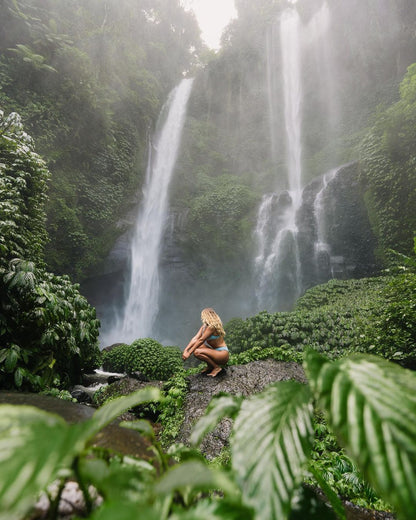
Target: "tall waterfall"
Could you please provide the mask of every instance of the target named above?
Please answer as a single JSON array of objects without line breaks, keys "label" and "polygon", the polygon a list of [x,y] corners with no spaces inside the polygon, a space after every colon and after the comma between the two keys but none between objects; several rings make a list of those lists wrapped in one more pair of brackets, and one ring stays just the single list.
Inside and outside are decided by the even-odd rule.
[{"label": "tall waterfall", "polygon": [[[287,174],[286,191],[264,196],[259,210],[255,234],[258,245],[258,251],[255,261],[255,268],[257,283],[256,294],[257,308],[282,309],[289,308],[300,294],[301,286],[301,276],[299,250],[297,235],[296,215],[302,201],[301,104],[302,97],[301,80],[301,35],[300,17],[295,9],[289,7],[281,16],[279,26],[284,107],[284,117],[286,141],[286,164]],[[276,79],[274,70],[269,70],[268,75],[270,120],[272,148],[272,155],[276,154],[277,144],[273,141],[277,139],[276,125],[277,121],[275,110],[276,103],[274,99]],[[268,68],[275,66],[275,54],[276,38],[273,34],[268,46]]]},{"label": "tall waterfall", "polygon": [[164,229],[168,208],[168,190],[178,154],[187,105],[192,87],[193,79],[183,79],[181,83],[171,92],[161,115],[167,115],[160,132],[155,141],[153,154],[149,153],[149,157],[145,183],[143,191],[143,201],[137,218],[134,236],[131,243],[131,252],[130,273],[128,283],[128,290],[122,316],[118,319],[116,325],[105,340],[109,344],[116,341],[129,343],[138,338],[150,336],[159,309],[159,259]]}]

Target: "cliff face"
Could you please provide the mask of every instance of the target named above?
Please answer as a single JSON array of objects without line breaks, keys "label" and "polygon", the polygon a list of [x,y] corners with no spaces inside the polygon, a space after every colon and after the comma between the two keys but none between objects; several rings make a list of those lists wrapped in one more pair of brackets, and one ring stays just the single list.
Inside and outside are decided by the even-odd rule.
[{"label": "cliff face", "polygon": [[[255,314],[259,310],[256,298],[256,274],[254,268],[255,247],[254,222],[246,231],[246,240],[250,245],[233,258],[224,259],[216,254],[215,244],[201,236],[201,243],[197,256],[189,248],[189,212],[183,210],[179,213],[170,214],[160,262],[161,284],[159,313],[155,335],[166,344],[186,344],[198,326],[200,309],[214,305],[225,323],[233,317],[243,317]],[[334,278],[345,279],[373,275],[377,269],[373,253],[376,244],[371,228],[358,177],[358,163],[350,163],[318,177],[305,186],[302,195],[302,203],[296,218],[299,251],[301,291]],[[124,283],[128,279],[129,245],[127,234],[113,248],[102,275],[89,279],[83,288],[104,323],[111,318],[112,309],[123,307]],[[295,297],[291,277],[290,261],[285,272],[285,263],[279,268],[279,281],[271,280],[267,289],[269,295],[267,311],[291,310]],[[283,190],[274,195],[274,213],[278,215],[289,193]],[[239,247],[238,239],[230,236],[226,247],[232,250]],[[269,223],[272,237],[275,225]]]}]

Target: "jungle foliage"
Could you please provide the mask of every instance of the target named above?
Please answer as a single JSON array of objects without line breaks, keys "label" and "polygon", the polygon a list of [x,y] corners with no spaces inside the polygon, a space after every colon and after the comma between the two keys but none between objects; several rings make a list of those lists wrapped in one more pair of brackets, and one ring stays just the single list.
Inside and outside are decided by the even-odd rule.
[{"label": "jungle foliage", "polygon": [[45,270],[43,259],[43,249],[46,238],[44,223],[45,219],[46,184],[49,178],[49,173],[43,160],[35,153],[32,139],[24,132],[19,116],[13,113],[6,117],[0,112],[0,216],[1,228],[0,251],[0,387],[10,389],[40,390],[48,386],[67,385],[78,381],[81,369],[90,370],[98,365],[100,357],[97,341],[99,324],[94,310],[79,292],[79,286],[72,284],[67,276],[58,277]]},{"label": "jungle foliage", "polygon": [[103,259],[120,231],[116,225],[137,202],[134,196],[144,176],[148,139],[167,93],[197,61],[197,49],[201,48],[199,30],[193,15],[185,12],[178,1],[163,0],[81,1],[5,0],[0,5],[1,32],[0,37],[0,106],[7,112],[19,112],[29,133],[35,138],[38,152],[45,158],[51,173],[47,228],[51,240],[47,248],[46,261],[52,272],[70,274],[80,280]]},{"label": "jungle foliage", "polygon": [[404,366],[414,368],[416,361],[415,342],[416,313],[415,315],[416,272],[409,268],[404,268],[400,274],[357,280],[332,280],[325,284],[310,289],[299,299],[293,312],[285,313],[269,313],[265,311],[244,320],[236,317],[226,324],[227,340],[233,354],[237,354],[236,362],[259,355],[268,357],[262,350],[272,353],[272,357],[277,355],[276,348],[287,357],[297,361],[298,354],[303,352],[305,346],[310,346],[334,359],[355,352],[370,352],[398,362]]},{"label": "jungle foliage", "polygon": [[366,190],[365,196],[373,228],[378,240],[378,255],[386,262],[389,249],[395,249],[408,255],[411,250],[409,238],[416,229],[416,157],[414,144],[416,139],[415,129],[416,125],[416,64],[412,64],[400,85],[400,100],[386,109],[380,109],[377,115],[375,123],[362,142],[360,162],[363,184]]},{"label": "jungle foliage", "polygon": [[[160,391],[149,388],[112,401],[96,411],[91,420],[72,426],[57,416],[29,407],[1,406],[0,423],[4,445],[2,458],[4,470],[0,478],[0,519],[21,516],[30,511],[36,496],[57,478],[60,491],[68,478],[77,480],[84,494],[88,519],[103,520],[113,516],[128,519],[138,515],[151,519],[214,518],[280,519],[345,519],[346,515],[340,498],[324,483],[323,489],[332,507],[332,512],[301,484],[304,477],[311,474],[320,482],[324,482],[318,470],[310,462],[314,439],[313,418],[313,401],[325,413],[331,429],[372,486],[391,504],[398,520],[411,520],[416,506],[413,485],[416,480],[415,439],[416,412],[413,398],[416,388],[416,374],[378,357],[358,354],[332,362],[311,350],[306,352],[304,364],[310,384],[306,385],[292,381],[275,383],[260,394],[245,400],[229,396],[217,397],[194,429],[191,441],[197,445],[224,415],[235,418],[231,446],[231,465],[229,470],[211,468],[198,453],[180,446],[173,446],[169,454],[163,454],[148,422],[138,421],[126,424],[152,439],[158,471],[151,464],[129,457],[104,457],[95,455],[87,443],[103,427],[126,410],[140,404],[161,399]],[[105,499],[100,506],[94,506],[90,485]],[[57,495],[52,503],[52,511],[56,511]]]}]

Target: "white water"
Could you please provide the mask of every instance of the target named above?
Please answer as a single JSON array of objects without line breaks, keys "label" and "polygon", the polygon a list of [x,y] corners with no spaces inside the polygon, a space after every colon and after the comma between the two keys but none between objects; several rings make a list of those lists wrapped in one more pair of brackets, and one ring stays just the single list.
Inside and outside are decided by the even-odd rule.
[{"label": "white water", "polygon": [[283,12],[280,23],[280,35],[282,55],[282,65],[285,117],[285,123],[287,146],[288,185],[295,198],[294,202],[294,206],[299,206],[298,198],[301,194],[301,100],[302,96],[301,87],[301,65],[300,42],[300,18],[296,10],[292,9],[288,9]]},{"label": "white water", "polygon": [[273,310],[290,306],[301,293],[301,269],[297,236],[296,216],[302,202],[302,190],[301,107],[302,96],[301,69],[301,34],[300,17],[295,9],[287,9],[282,14],[279,25],[279,40],[275,28],[268,42],[268,83],[272,152],[272,159],[276,160],[278,145],[275,127],[278,123],[275,109],[276,81],[275,76],[276,58],[275,47],[280,43],[286,144],[287,190],[284,196],[277,194],[265,195],[259,208],[255,233],[258,249],[255,261],[255,273],[257,281],[256,295],[258,309],[266,308]]},{"label": "white water", "polygon": [[136,339],[151,336],[153,328],[159,307],[159,261],[161,246],[168,209],[168,192],[178,153],[186,111],[188,101],[192,87],[193,79],[184,79],[170,94],[162,114],[167,111],[166,119],[155,142],[153,157],[149,152],[149,158],[143,195],[143,202],[138,215],[134,236],[131,245],[131,255],[130,272],[127,295],[122,315],[108,335],[102,340],[107,344],[118,342],[130,343]]},{"label": "white water", "polygon": [[331,250],[328,241],[327,231],[328,223],[326,217],[326,208],[324,202],[325,194],[328,186],[336,176],[340,168],[335,168],[324,175],[322,179],[322,184],[321,188],[317,194],[314,203],[314,212],[316,227],[317,238],[314,247],[315,261],[317,261],[318,257],[321,253],[331,254]]}]

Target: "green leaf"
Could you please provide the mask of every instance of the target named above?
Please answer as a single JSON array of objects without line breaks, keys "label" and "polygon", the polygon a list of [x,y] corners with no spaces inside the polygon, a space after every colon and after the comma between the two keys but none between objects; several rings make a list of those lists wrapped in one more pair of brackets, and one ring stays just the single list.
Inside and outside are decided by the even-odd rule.
[{"label": "green leaf", "polygon": [[56,478],[59,470],[71,467],[75,457],[84,450],[87,442],[106,425],[127,409],[148,401],[160,400],[161,392],[156,388],[148,387],[124,397],[119,398],[105,405],[95,413],[91,419],[80,424],[69,425],[61,418],[33,407],[4,405],[0,406],[0,459],[1,463],[0,482],[0,520],[6,520],[23,515],[33,503],[34,497]]},{"label": "green leaf", "polygon": [[312,408],[310,390],[307,386],[297,382],[277,382],[262,393],[243,402],[240,412],[236,418],[234,431],[231,440],[232,462],[245,499],[257,511],[256,519],[267,520],[274,518],[281,520],[287,519],[290,511],[291,498],[302,478],[304,465],[310,453],[313,441]]},{"label": "green leaf", "polygon": [[17,350],[13,348],[10,348],[7,355],[5,363],[5,367],[7,372],[12,372],[16,366],[17,362],[19,358],[19,355]]},{"label": "green leaf", "polygon": [[344,507],[340,499],[333,489],[328,485],[326,481],[318,470],[310,467],[309,470],[311,472],[330,503],[333,509],[337,516],[341,520],[346,520],[346,515]]},{"label": "green leaf", "polygon": [[155,439],[154,431],[149,421],[142,419],[144,420],[130,421],[124,421],[120,423],[120,426],[125,428],[134,430],[138,432],[142,435],[151,439]]},{"label": "green leaf", "polygon": [[15,372],[14,375],[14,380],[17,387],[20,388],[22,384],[23,380],[24,372],[22,368],[18,367]]},{"label": "green leaf", "polygon": [[210,403],[204,415],[196,424],[190,438],[191,445],[199,445],[205,435],[214,429],[218,422],[225,417],[229,417],[233,418],[238,412],[240,409],[242,401],[242,397],[230,396],[220,396],[222,397],[213,398]]},{"label": "green leaf", "polygon": [[165,474],[155,486],[155,492],[160,495],[169,494],[175,491],[183,490],[189,487],[195,490],[200,490],[219,489],[232,496],[239,495],[235,485],[227,476],[225,472],[216,470],[209,467],[202,461],[193,460],[185,462],[174,467]]},{"label": "green leaf", "polygon": [[158,401],[162,400],[162,393],[158,388],[149,386],[125,396],[120,397],[109,402],[104,405],[94,413],[93,417],[89,421],[89,426],[88,435],[91,436],[96,434],[105,426],[124,412],[129,409],[144,403]]},{"label": "green leaf", "polygon": [[0,410],[0,459],[2,469],[0,473],[0,520],[6,520],[22,516],[33,503],[35,497],[43,489],[57,476],[58,471],[61,467],[70,465],[75,451],[76,444],[72,429],[68,426],[62,418],[42,411],[33,407],[23,406],[1,405]]},{"label": "green leaf", "polygon": [[142,507],[144,505],[126,501],[128,502],[115,502],[105,503],[89,518],[92,520],[129,520],[142,518],[146,520],[161,520],[160,512],[154,508]]},{"label": "green leaf", "polygon": [[199,500],[195,507],[186,511],[179,511],[169,516],[169,520],[242,520],[254,520],[254,511],[246,506],[235,502],[228,503],[226,499],[222,499],[220,500]]},{"label": "green leaf", "polygon": [[[355,355],[340,360],[334,363],[323,363],[320,371],[309,374],[317,398],[322,407],[327,411],[329,423],[341,443],[372,486],[397,512],[399,518],[413,520],[416,509],[416,374],[378,357],[367,355]],[[310,364],[314,366],[318,354],[308,351],[305,361],[307,372]]]}]

